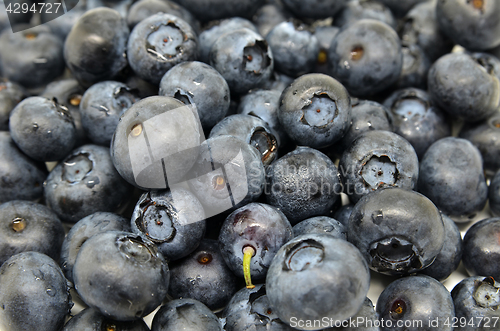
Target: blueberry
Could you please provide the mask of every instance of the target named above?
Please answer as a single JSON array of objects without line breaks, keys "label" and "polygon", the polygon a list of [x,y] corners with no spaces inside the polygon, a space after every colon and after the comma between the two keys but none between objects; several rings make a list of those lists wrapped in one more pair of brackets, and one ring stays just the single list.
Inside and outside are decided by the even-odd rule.
[{"label": "blueberry", "polygon": [[339,32],[340,28],[335,26],[327,25],[316,27],[314,34],[318,40],[320,49],[318,55],[314,72],[329,74],[328,63],[328,55],[330,46],[332,41]]},{"label": "blueberry", "polygon": [[413,87],[425,89],[427,85],[427,77],[431,64],[427,56],[419,46],[415,44],[410,44],[408,45],[402,44],[403,64],[400,76],[396,83],[396,87],[401,89],[404,88]]},{"label": "blueberry", "polygon": [[367,297],[358,312],[347,320],[342,321],[338,321],[338,327],[326,329],[323,331],[380,331],[379,325],[381,324],[378,317],[378,314],[375,310],[375,308],[371,300]]},{"label": "blueberry", "polygon": [[236,114],[227,117],[222,120],[213,127],[210,133],[209,138],[225,135],[230,135],[239,139],[255,147],[259,151],[264,167],[270,164],[277,158],[278,152],[278,145],[277,140],[267,124],[264,120],[254,116],[240,114]]},{"label": "blueberry", "polygon": [[166,295],[170,276],[167,264],[153,243],[143,237],[131,233],[118,231],[106,231],[91,237],[81,247],[74,264],[73,273],[75,287],[81,299],[89,306],[98,310],[102,314],[110,318],[122,321],[129,321],[146,316],[161,304]]},{"label": "blueberry", "polygon": [[171,68],[177,64],[184,61],[191,61],[196,59],[198,43],[196,34],[192,27],[184,20],[174,15],[162,13],[158,13],[145,19],[135,26],[130,35],[127,47],[127,55],[130,66],[138,76],[157,85],[165,73]]},{"label": "blueberry", "polygon": [[[41,22],[45,25],[50,28],[51,32],[59,38],[64,42],[67,36],[72,28],[86,11],[84,3],[76,2],[78,3],[75,7],[71,8],[70,1],[65,2],[67,11],[62,15],[54,11],[48,10],[40,12],[40,16]],[[54,4],[53,7],[57,6],[55,1],[50,1]]]},{"label": "blueberry", "polygon": [[38,252],[24,252],[13,256],[4,263],[0,269],[0,308],[0,329],[8,331],[27,330],[60,330],[73,305],[70,297],[68,284],[62,272],[56,262],[46,255]]},{"label": "blueberry", "polygon": [[274,62],[272,52],[265,39],[255,32],[247,28],[229,32],[222,35],[218,38],[212,46],[209,56],[210,65],[216,69],[226,80],[232,92],[239,94],[243,94],[254,88],[262,87],[270,79],[274,66]]},{"label": "blueberry", "polygon": [[489,192],[488,194],[490,210],[494,216],[500,216],[500,171],[497,171],[491,180],[489,187]]},{"label": "blueberry", "polygon": [[11,112],[17,104],[28,96],[28,92],[21,86],[6,79],[0,79],[0,130],[8,131],[9,125],[9,117]]},{"label": "blueberry", "polygon": [[193,15],[203,22],[236,16],[243,17],[250,17],[264,2],[264,0],[208,0],[210,1],[202,0],[176,0],[176,2],[190,10]]},{"label": "blueberry", "polygon": [[280,320],[271,307],[266,292],[265,285],[260,284],[251,289],[244,288],[239,291],[233,296],[223,312],[223,326],[225,331],[236,331],[257,329],[259,327],[264,327],[269,330],[278,331],[291,331],[295,330]]},{"label": "blueberry", "polygon": [[451,293],[454,303],[456,316],[458,321],[464,321],[467,323],[457,323],[455,330],[460,331],[483,331],[490,330],[496,326],[500,316],[500,298],[499,296],[500,284],[491,277],[476,276],[462,279],[454,288]]},{"label": "blueberry", "polygon": [[356,96],[363,97],[375,94],[384,90],[397,81],[402,69],[403,61],[403,56],[401,48],[401,43],[397,34],[388,24],[372,19],[362,19],[344,27],[333,39],[329,50],[328,59],[331,69],[332,76],[344,84],[349,92]]},{"label": "blueberry", "polygon": [[244,18],[240,17],[231,17],[223,20],[211,22],[199,35],[199,60],[209,64],[211,58],[209,57],[210,51],[213,45],[217,40],[220,37],[226,33],[232,32],[239,29],[246,28],[258,33],[256,26],[250,21]]},{"label": "blueberry", "polygon": [[297,147],[295,150],[285,155],[266,168],[266,172],[267,182],[265,191],[267,203],[279,209],[285,214],[292,225],[293,225],[304,219],[314,216],[324,215],[329,212],[332,207],[339,198],[341,190],[341,186],[337,168],[331,160],[324,154],[314,149],[307,147]]},{"label": "blueberry", "polygon": [[403,43],[407,45],[417,44],[424,52],[431,63],[438,59],[440,57],[451,51],[453,44],[443,33],[439,28],[436,15],[436,7],[437,1],[425,1],[415,5],[404,17],[400,26],[399,34]]},{"label": "blueberry", "polygon": [[7,29],[0,36],[0,43],[2,46],[0,49],[0,70],[4,77],[25,87],[31,88],[43,86],[62,74],[65,68],[63,54],[63,43],[58,37],[51,33],[47,27],[39,26],[32,29],[23,31],[19,33],[13,33]]},{"label": "blueberry", "polygon": [[132,29],[143,20],[157,13],[162,12],[176,16],[187,22],[193,29],[198,30],[199,28],[199,23],[187,9],[172,1],[166,0],[141,0],[135,2],[131,5],[127,15],[127,22],[131,30]]},{"label": "blueberry", "polygon": [[82,85],[87,87],[98,81],[111,79],[121,71],[127,65],[126,50],[127,40],[129,36],[129,30],[125,21],[116,10],[103,7],[99,7],[88,11],[78,20],[69,33],[64,44],[64,56],[67,66],[71,71],[73,75]]},{"label": "blueberry", "polygon": [[67,108],[69,111],[76,129],[76,139],[75,146],[79,146],[84,144],[86,140],[86,136],[82,124],[80,109],[81,100],[85,90],[78,82],[76,79],[63,79],[48,84],[40,95],[40,96],[51,100],[56,99],[58,104]]},{"label": "blueberry", "polygon": [[443,223],[444,223],[445,237],[444,245],[434,261],[430,266],[421,271],[421,273],[432,277],[440,281],[442,281],[446,279],[457,269],[462,258],[463,248],[463,244],[461,234],[459,229],[453,220],[446,215],[442,215]]},{"label": "blueberry", "polygon": [[121,208],[130,196],[131,188],[120,176],[113,166],[109,153],[109,148],[93,145],[84,145],[74,150],[50,172],[44,185],[44,195],[46,203],[58,216],[62,221],[74,223],[84,217],[99,211],[108,212],[114,212]]},{"label": "blueberry", "polygon": [[477,148],[467,140],[460,138],[448,137],[439,140],[432,144],[422,158],[420,165],[419,191],[431,199],[442,212],[459,222],[468,221],[484,208],[487,200],[488,190],[483,171],[481,154]]},{"label": "blueberry", "polygon": [[416,192],[399,188],[386,188],[366,195],[356,204],[350,216],[348,228],[348,240],[358,248],[368,262],[370,268],[378,272],[391,275],[409,274],[423,269],[430,265],[442,249],[445,238],[445,232],[441,214],[433,203],[428,198]]},{"label": "blueberry", "polygon": [[296,237],[304,234],[317,233],[325,233],[330,235],[336,238],[341,239],[347,240],[347,228],[343,224],[336,220],[332,218],[324,216],[317,216],[302,221],[293,226],[293,233],[294,237]]},{"label": "blueberry", "polygon": [[351,103],[349,95],[347,91],[343,85],[328,75],[320,74],[306,74],[294,80],[292,84],[284,90],[282,94],[278,116],[280,122],[289,136],[300,145],[304,145],[315,148],[321,148],[329,146],[333,144],[344,136],[351,125]]},{"label": "blueberry", "polygon": [[333,16],[343,8],[349,0],[309,0],[305,1],[293,0],[283,0],[283,4],[297,17],[302,18],[312,18],[316,19],[321,18],[325,18]]},{"label": "blueberry", "polygon": [[500,3],[493,1],[475,0],[477,1],[439,0],[436,7],[436,14],[440,29],[451,39],[456,43],[468,49],[475,50],[486,50],[500,45],[500,22],[498,18],[500,15]]},{"label": "blueberry", "polygon": [[130,223],[128,219],[113,213],[105,212],[96,212],[79,220],[68,232],[62,243],[60,258],[60,262],[61,268],[68,280],[73,282],[73,267],[78,253],[82,245],[92,236],[105,231],[130,231]]},{"label": "blueberry", "polygon": [[55,161],[60,160],[67,156],[75,146],[77,134],[76,128],[69,110],[65,106],[61,105],[55,100],[51,100],[41,97],[30,97],[20,102],[12,111],[9,120],[9,127],[12,138],[20,149],[29,156],[34,159],[40,161]]},{"label": "blueberry", "polygon": [[280,248],[272,262],[267,275],[266,282],[267,297],[274,312],[279,318],[293,327],[303,330],[317,330],[318,326],[308,325],[307,321],[319,320],[325,317],[334,321],[341,321],[355,315],[364,303],[369,286],[370,276],[366,262],[356,247],[344,240],[335,238],[326,234],[308,234],[294,238]]},{"label": "blueberry", "polygon": [[337,153],[342,154],[352,143],[355,139],[363,133],[368,131],[377,130],[393,131],[393,127],[392,123],[393,119],[388,109],[380,103],[373,101],[356,99],[352,99],[352,108],[351,112],[352,116],[352,124],[341,140],[332,147]]},{"label": "blueberry", "polygon": [[346,5],[334,18],[334,25],[340,27],[349,24],[351,24],[360,19],[374,19],[385,23],[395,29],[396,27],[396,20],[390,9],[380,2],[370,0],[366,1],[349,1]]},{"label": "blueberry", "polygon": [[279,122],[278,115],[279,103],[281,92],[276,90],[268,90],[256,89],[251,91],[240,99],[237,112],[241,114],[251,115],[261,119],[265,122],[275,137],[279,146],[284,146],[288,139],[286,134]]},{"label": "blueberry", "polygon": [[345,205],[340,208],[334,213],[333,218],[339,222],[347,228],[350,216],[354,207],[354,204],[349,204]]},{"label": "blueberry", "polygon": [[205,216],[203,207],[194,194],[186,190],[180,189],[176,189],[172,191],[155,191],[144,193],[136,204],[131,220],[132,231],[141,235],[145,235],[149,240],[153,241],[166,259],[170,261],[179,259],[191,253],[199,244],[205,233],[206,225]]},{"label": "blueberry", "polygon": [[259,8],[253,17],[252,20],[258,28],[258,32],[263,36],[266,37],[268,33],[272,30],[274,26],[289,19],[291,15],[286,11],[281,3],[275,2],[277,3],[269,3],[265,4]]},{"label": "blueberry", "polygon": [[[168,170],[167,177],[172,181],[177,181],[188,172],[193,165],[198,155],[198,147],[205,138],[195,109],[186,106],[180,101],[170,97],[158,96],[153,96],[140,100],[134,104],[121,116],[111,142],[111,156],[115,167],[121,176],[128,182],[135,186],[145,190],[152,189],[163,189],[169,186],[164,174],[164,168]],[[175,158],[170,157],[175,154]]]},{"label": "blueberry", "polygon": [[412,145],[419,158],[422,158],[425,152],[431,144],[440,139],[451,135],[451,123],[442,111],[431,101],[429,96],[425,91],[415,88],[405,88],[407,89],[396,90],[384,101],[384,105],[389,109],[392,114],[394,128],[394,132],[400,135],[409,141]]},{"label": "blueberry", "polygon": [[490,175],[495,173],[500,167],[500,117],[498,113],[495,113],[494,115],[482,121],[475,123],[465,123],[460,132],[459,137],[469,140],[473,145],[477,147],[481,154],[483,161],[483,168],[486,174]]},{"label": "blueberry", "polygon": [[181,299],[173,300],[162,306],[155,315],[152,324],[151,331],[183,330],[198,331],[223,331],[217,316],[207,307],[195,299]]},{"label": "blueberry", "polygon": [[340,175],[345,193],[347,194],[352,202],[356,202],[362,197],[376,190],[387,187],[397,187],[411,190],[416,188],[419,175],[419,167],[417,155],[414,149],[409,142],[398,134],[387,131],[376,130],[365,132],[352,142],[349,148],[345,150],[339,163]]},{"label": "blueberry", "polygon": [[99,331],[104,330],[109,331],[113,330],[120,331],[148,331],[150,330],[145,322],[141,319],[130,322],[122,322],[113,320],[106,317],[93,308],[86,308],[69,320],[61,331],[72,331],[76,330],[95,331]]},{"label": "blueberry", "polygon": [[398,279],[389,284],[380,295],[377,302],[377,311],[380,315],[380,319],[386,321],[385,326],[380,330],[403,330],[407,331],[426,330],[431,330],[434,328],[441,330],[453,330],[452,324],[455,316],[453,300],[449,291],[438,281],[430,277],[421,275]]},{"label": "blueberry", "polygon": [[217,123],[222,120],[229,110],[230,102],[230,92],[228,84],[225,80],[215,69],[204,63],[196,61],[188,62],[179,63],[171,69],[161,78],[159,95],[173,97],[187,104],[194,105],[197,109],[201,124],[205,128],[210,129]]},{"label": "blueberry", "polygon": [[8,131],[0,131],[0,176],[2,180],[0,183],[0,202],[4,202],[12,200],[35,200],[41,198],[43,194],[43,183],[47,176],[47,170],[44,164],[36,162],[21,152],[12,139]]},{"label": "blueberry", "polygon": [[82,125],[88,138],[95,144],[102,145],[108,147],[121,115],[139,99],[132,90],[123,83],[112,81],[104,81],[93,85],[85,91],[81,100],[80,109]]},{"label": "blueberry", "polygon": [[0,205],[1,225],[0,238],[0,265],[13,255],[26,251],[35,251],[46,254],[55,260],[59,260],[59,256],[64,236],[64,230],[62,224],[55,214],[45,206],[37,203],[26,201],[16,200],[4,203]]},{"label": "blueberry", "polygon": [[487,218],[489,219],[484,219],[472,225],[467,231],[463,240],[463,254],[462,261],[469,275],[474,276],[479,276],[483,275],[487,276],[491,276],[496,279],[500,279],[500,267],[494,262],[500,255],[500,245],[498,238],[500,235],[500,218]]},{"label": "blueberry", "polygon": [[498,83],[498,79],[493,72],[488,72],[488,67],[479,61],[475,60],[471,55],[463,53],[451,53],[441,57],[432,65],[428,75],[428,86],[431,98],[438,105],[445,111],[452,116],[467,120],[469,122],[475,122],[487,118],[496,112],[499,106],[500,85]]},{"label": "blueberry", "polygon": [[267,34],[266,38],[272,51],[275,63],[276,70],[292,77],[297,77],[312,71],[316,62],[319,52],[319,43],[316,37],[310,29],[304,24],[298,21],[293,21],[289,22],[283,22],[278,24]]},{"label": "blueberry", "polygon": [[218,310],[224,307],[228,303],[232,296],[240,288],[240,281],[227,266],[221,254],[218,242],[211,239],[204,239],[199,241],[199,246],[188,256],[170,264],[170,270],[171,276],[169,290],[169,295],[174,298],[189,298],[197,300],[204,304],[209,308],[213,310]]},{"label": "blueberry", "polygon": [[292,226],[284,214],[276,208],[265,204],[257,203],[251,203],[236,210],[229,215],[224,222],[220,231],[219,238],[219,243],[222,255],[226,263],[235,274],[240,277],[244,277],[248,288],[252,288],[251,278],[256,279],[264,279],[273,258],[280,247],[290,240],[293,236]]},{"label": "blueberry", "polygon": [[408,11],[416,5],[422,2],[425,2],[425,0],[378,0],[382,3],[391,9],[391,10],[395,15],[397,17],[401,17],[405,15]]}]

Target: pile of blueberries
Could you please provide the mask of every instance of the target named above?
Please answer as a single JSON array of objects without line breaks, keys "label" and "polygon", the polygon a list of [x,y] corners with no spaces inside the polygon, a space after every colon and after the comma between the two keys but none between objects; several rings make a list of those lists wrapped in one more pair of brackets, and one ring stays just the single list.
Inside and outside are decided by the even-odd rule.
[{"label": "pile of blueberries", "polygon": [[[243,331],[258,330],[461,330],[500,330],[500,0],[81,0],[70,12],[55,19],[52,13],[27,11],[8,16],[4,4],[0,3],[0,307],[0,331],[141,330]],[[384,274],[386,286],[374,305],[367,296],[372,275]],[[461,265],[468,274],[450,293],[442,283]],[[74,315],[74,301],[87,308]],[[150,326],[143,318],[155,312]],[[478,214],[492,216],[478,221]]]}]

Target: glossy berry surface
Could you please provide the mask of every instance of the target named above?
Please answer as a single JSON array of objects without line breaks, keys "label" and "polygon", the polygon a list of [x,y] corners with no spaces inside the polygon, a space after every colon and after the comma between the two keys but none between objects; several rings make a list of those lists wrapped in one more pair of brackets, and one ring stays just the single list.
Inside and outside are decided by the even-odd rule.
[{"label": "glossy berry surface", "polygon": [[78,314],[72,317],[65,325],[62,331],[82,330],[89,331],[113,330],[116,331],[149,331],[147,324],[141,319],[130,322],[122,322],[110,319],[106,317],[93,308],[86,308]]},{"label": "glossy berry surface", "polygon": [[310,218],[306,219],[298,223],[293,226],[293,236],[296,237],[304,234],[317,233],[325,233],[330,235],[336,238],[341,239],[347,240],[347,228],[340,222],[332,218],[324,216],[317,216]]}]

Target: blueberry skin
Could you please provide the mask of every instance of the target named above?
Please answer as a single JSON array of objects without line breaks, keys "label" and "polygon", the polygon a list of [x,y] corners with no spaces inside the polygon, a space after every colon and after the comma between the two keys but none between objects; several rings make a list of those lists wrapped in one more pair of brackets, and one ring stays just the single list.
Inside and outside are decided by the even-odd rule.
[{"label": "blueberry skin", "polygon": [[142,0],[135,2],[131,5],[127,15],[127,22],[131,30],[132,29],[143,20],[157,13],[162,12],[176,16],[187,22],[193,29],[198,30],[200,24],[188,10],[175,2],[167,0]]},{"label": "blueberry skin", "polygon": [[115,212],[126,202],[131,193],[131,188],[120,176],[113,166],[109,153],[109,148],[93,145],[84,145],[74,150],[50,172],[44,185],[44,195],[46,203],[58,216],[64,222],[75,223],[84,217],[99,211],[108,212]]},{"label": "blueberry skin", "polygon": [[255,330],[260,327],[275,331],[291,331],[296,330],[289,326],[279,319],[270,306],[269,300],[266,294],[265,284],[257,284],[254,289],[243,288],[236,293],[226,307],[223,313],[224,322],[223,327],[225,331],[246,331]]},{"label": "blueberry skin", "polygon": [[171,297],[176,298],[191,298],[199,301],[212,310],[218,310],[226,306],[232,296],[240,287],[240,281],[227,266],[221,254],[218,241],[210,239],[203,239],[195,250],[188,256],[170,264],[171,278],[168,292]]},{"label": "blueberry skin", "polygon": [[432,144],[424,155],[420,163],[419,191],[431,199],[442,212],[451,217],[457,222],[467,222],[483,209],[487,201],[488,189],[483,173],[481,153],[470,141],[460,138],[448,137],[439,140]]},{"label": "blueberry skin", "polygon": [[238,16],[239,17],[249,17],[266,1],[262,0],[212,0],[208,1],[202,0],[174,0],[179,4],[189,9],[192,14],[202,22]]},{"label": "blueberry skin", "polygon": [[368,131],[377,130],[393,131],[392,117],[388,109],[383,105],[377,102],[368,100],[352,99],[352,108],[351,112],[352,118],[352,124],[341,140],[340,140],[332,147],[337,153],[341,154],[348,148],[349,148],[353,141],[363,133]]},{"label": "blueberry skin", "polygon": [[[52,14],[45,11],[42,11],[40,16],[42,24],[43,24],[50,28],[51,32],[64,42],[67,36],[70,32],[72,28],[86,11],[86,6],[84,3],[80,3],[77,6],[70,9],[68,5],[66,6],[67,12],[60,16],[57,16],[58,14],[54,12]],[[56,18],[53,17],[56,16]]]},{"label": "blueberry skin", "polygon": [[0,36],[0,43],[2,47],[0,50],[0,71],[4,77],[25,87],[30,88],[44,86],[62,74],[65,68],[63,54],[63,42],[46,27],[39,26],[27,31],[23,31],[19,33],[13,33],[7,29]]},{"label": "blueberry skin", "polygon": [[254,116],[239,114],[235,114],[226,117],[214,126],[210,132],[209,138],[225,135],[230,135],[239,139],[255,147],[259,151],[264,167],[270,164],[278,157],[278,144],[276,138],[267,124],[264,120]]},{"label": "blueberry skin", "polygon": [[318,57],[319,51],[319,43],[315,35],[302,23],[298,21],[284,22],[278,24],[267,34],[266,39],[273,53],[275,64],[275,69],[280,72],[292,77],[297,77],[312,71]]},{"label": "blueberry skin", "polygon": [[494,216],[500,216],[500,168],[495,174],[491,180],[489,187],[488,195],[490,210]]},{"label": "blueberry skin", "polygon": [[278,209],[272,206],[260,203],[251,203],[234,211],[227,217],[222,226],[218,239],[221,253],[229,268],[238,276],[243,278],[243,251],[245,247],[249,246],[255,249],[255,253],[252,258],[250,268],[252,279],[258,280],[264,279],[273,258],[281,246],[290,240],[293,236],[292,226],[284,214]]},{"label": "blueberry skin", "polygon": [[[392,322],[392,329],[386,322],[385,327],[381,327],[381,330],[403,330],[407,331],[426,330],[432,330],[434,326],[440,330],[453,330],[451,322],[455,316],[454,305],[450,292],[438,281],[433,278],[422,275],[417,275],[398,279],[389,284],[384,290],[378,298],[376,307],[381,319]],[[403,321],[401,326],[397,325],[398,321]]]},{"label": "blueberry skin", "polygon": [[83,95],[79,108],[80,109],[82,125],[88,138],[95,144],[109,147],[111,139],[116,129],[120,116],[139,99],[131,89],[122,83],[114,81],[103,81],[95,84],[88,88]]},{"label": "blueberry skin", "polygon": [[415,44],[410,44],[408,45],[402,44],[403,64],[400,76],[395,85],[399,89],[411,87],[425,89],[427,85],[427,77],[431,64],[427,56],[419,46]]},{"label": "blueberry skin", "polygon": [[200,147],[200,152],[197,160],[187,177],[190,188],[204,206],[207,217],[215,215],[227,210],[234,210],[251,202],[257,200],[264,190],[265,182],[265,172],[260,153],[256,148],[237,138],[230,136],[224,135],[207,139]]},{"label": "blueberry skin", "polygon": [[160,84],[159,95],[173,97],[185,103],[196,106],[201,123],[204,128],[209,129],[224,118],[229,110],[230,102],[230,92],[228,84],[225,80],[215,69],[204,63],[196,61],[189,61],[178,64],[171,69],[161,78]]},{"label": "blueberry skin", "polygon": [[5,131],[0,131],[0,176],[3,180],[0,183],[0,202],[4,202],[14,200],[36,200],[42,197],[43,193],[43,183],[47,176],[47,169],[43,163],[39,163],[31,159],[23,153],[19,149],[10,136],[9,132]]},{"label": "blueberry skin", "polygon": [[468,122],[474,122],[482,120],[490,116],[496,112],[500,104],[500,87],[498,83],[498,79],[493,73],[489,73],[483,65],[474,59],[471,55],[463,53],[452,53],[443,56],[436,61],[430,68],[428,76],[428,89],[430,93],[431,99],[445,111],[452,116],[466,120]]},{"label": "blueberry skin", "polygon": [[206,226],[205,215],[203,207],[193,193],[183,189],[176,189],[173,191],[153,191],[145,193],[141,196],[135,207],[132,215],[130,224],[133,232],[145,236],[157,245],[158,249],[167,260],[171,261],[179,259],[186,256],[196,249],[205,233]]},{"label": "blueberry skin", "polygon": [[420,160],[430,145],[440,139],[451,135],[451,123],[442,111],[430,100],[430,96],[423,90],[416,88],[407,88],[394,91],[384,102],[384,105],[391,111],[393,120],[394,132],[400,135],[410,142],[414,148]]},{"label": "blueberry skin", "polygon": [[26,251],[36,251],[47,255],[57,261],[61,250],[61,246],[64,239],[64,229],[61,222],[57,217],[50,209],[43,205],[28,201],[15,200],[4,203],[0,205],[0,224],[1,229],[0,234],[0,265],[13,255]]},{"label": "blueberry skin", "polygon": [[280,3],[269,3],[265,4],[259,8],[252,18],[252,20],[256,26],[259,32],[262,36],[266,37],[273,27],[280,23],[285,21],[291,17],[290,13],[284,9],[284,6]]},{"label": "blueberry skin", "polygon": [[158,312],[156,313],[152,323],[151,331],[183,330],[202,331],[223,331],[219,321],[219,320],[215,314],[203,304],[196,300],[185,298],[187,299],[181,299],[173,300],[162,306]]},{"label": "blueberry skin", "polygon": [[293,238],[304,234],[317,233],[325,233],[330,235],[336,238],[341,239],[347,240],[347,228],[341,223],[335,219],[329,217],[323,216],[311,217],[313,218],[306,219],[298,223],[293,226]]},{"label": "blueberry skin", "polygon": [[93,308],[86,308],[69,320],[61,331],[72,331],[76,330],[85,331],[117,330],[124,331],[148,331],[150,330],[144,320],[140,319],[130,322],[123,322],[112,320],[106,317]]},{"label": "blueberry skin", "polygon": [[[380,331],[380,327],[377,326],[379,322],[379,318],[374,306],[371,300],[367,297],[364,302],[359,311],[354,315],[347,320],[341,322],[345,325],[350,325],[348,326],[343,326],[326,329],[323,331]],[[350,322],[355,321],[356,326],[352,326]]]},{"label": "blueberry skin", "polygon": [[475,123],[465,123],[460,132],[459,137],[469,140],[473,145],[477,147],[481,154],[483,161],[483,168],[486,174],[491,175],[495,173],[500,167],[500,114],[494,114],[494,115],[482,121]]},{"label": "blueberry skin", "polygon": [[347,4],[348,0],[329,0],[325,1],[321,0],[311,0],[307,1],[293,0],[284,0],[283,3],[287,9],[291,11],[296,17],[303,18],[308,18],[319,19],[328,17],[333,16],[343,8]]},{"label": "blueberry skin", "polygon": [[299,77],[289,86],[284,90],[281,96],[278,117],[287,134],[298,144],[316,148],[322,148],[330,146],[343,137],[351,125],[351,102],[348,91],[341,83],[328,75],[320,74],[307,74]]},{"label": "blueberry skin", "polygon": [[436,6],[436,14],[440,29],[451,39],[456,43],[468,49],[475,50],[484,50],[493,48],[500,45],[500,22],[498,18],[500,15],[500,2],[492,1],[467,2],[456,0],[447,1],[439,0]]},{"label": "blueberry skin", "polygon": [[396,17],[401,17],[403,16],[411,9],[416,5],[420,3],[426,1],[424,0],[381,0],[379,1],[388,7],[389,7]]},{"label": "blueberry skin", "polygon": [[32,158],[38,161],[57,161],[62,159],[68,155],[74,147],[77,135],[76,128],[69,110],[65,107],[58,104],[56,100],[51,100],[41,97],[30,97],[20,102],[12,111],[9,120],[9,127],[12,138],[23,152]]},{"label": "blueberry skin", "polygon": [[[313,320],[325,317],[340,321],[354,315],[361,307],[368,291],[370,276],[366,262],[357,248],[345,240],[335,238],[326,234],[307,234],[292,239],[279,250],[270,266],[266,279],[267,296],[271,307],[281,320],[291,325],[294,320]],[[315,328],[306,327],[293,326],[302,330],[314,330]],[[309,307],[305,311],[304,307]]]},{"label": "blueberry skin", "polygon": [[300,221],[315,216],[324,215],[329,212],[332,207],[339,198],[341,186],[337,168],[327,156],[320,152],[312,148],[299,146],[293,151],[285,155],[266,168],[266,174],[267,179],[265,192],[267,203],[279,209],[285,214],[292,225],[294,225]]},{"label": "blueberry skin", "polygon": [[284,146],[288,139],[286,134],[279,122],[278,115],[279,104],[281,92],[277,90],[270,90],[256,89],[251,91],[240,99],[237,111],[239,114],[250,115],[262,119],[267,125],[275,137],[279,146]]},{"label": "blueberry skin", "polygon": [[314,70],[314,72],[327,74],[329,73],[328,64],[328,55],[330,46],[332,41],[341,29],[339,27],[331,26],[317,26],[314,33],[317,38],[319,43],[320,49]]},{"label": "blueberry skin", "polygon": [[99,81],[107,80],[111,79],[123,69],[127,64],[126,49],[130,31],[125,21],[117,11],[104,7],[101,7],[89,10],[76,22],[66,39],[64,46],[64,56],[67,66],[71,71],[73,75],[83,86],[87,87]]},{"label": "blueberry skin", "polygon": [[445,238],[445,231],[441,215],[433,202],[421,194],[416,192],[399,188],[386,188],[366,195],[356,204],[349,219],[348,232],[348,240],[360,250],[372,270],[389,275],[406,275],[420,270],[430,265],[442,249]]},{"label": "blueberry skin", "polygon": [[459,229],[453,220],[442,213],[443,224],[444,222],[445,238],[444,245],[434,261],[430,266],[424,269],[421,273],[432,277],[440,281],[443,281],[449,277],[458,267],[462,258],[463,250],[463,244],[461,234]]},{"label": "blueberry skin", "polygon": [[194,61],[197,57],[197,52],[198,42],[196,33],[188,23],[179,17],[169,14],[159,13],[145,19],[135,26],[130,35],[127,46],[127,55],[129,63],[134,72],[140,77],[154,84],[159,84],[163,76],[167,71],[180,62],[189,61]]},{"label": "blueberry skin", "polygon": [[44,254],[37,252],[24,252],[13,256],[4,263],[0,269],[0,306],[4,309],[0,310],[0,328],[7,331],[28,330],[60,330],[73,305],[70,295],[67,281],[56,262]]},{"label": "blueberry skin", "polygon": [[498,300],[498,296],[500,284],[490,277],[478,276],[472,277],[464,278],[461,282],[456,285],[451,292],[455,308],[455,313],[458,320],[462,319],[468,322],[472,321],[473,325],[465,324],[464,323],[456,325],[455,331],[486,331],[491,329],[495,321],[500,318],[500,314]]},{"label": "blueberry skin", "polygon": [[4,131],[8,131],[9,125],[9,120],[10,114],[17,104],[28,96],[28,92],[22,87],[16,83],[10,81],[6,79],[0,79],[0,130]]},{"label": "blueberry skin", "polygon": [[247,93],[250,89],[262,87],[270,79],[274,66],[274,58],[271,49],[265,39],[255,32],[247,28],[239,29],[238,30],[226,33],[219,37],[212,46],[209,55],[209,63],[214,68],[226,79],[232,93],[240,94]]},{"label": "blueberry skin", "polygon": [[403,43],[404,44],[409,45],[416,44],[422,49],[427,56],[429,61],[432,63],[440,57],[450,52],[453,46],[453,44],[443,33],[440,29],[437,21],[436,12],[436,7],[437,1],[425,1],[415,5],[405,16],[398,32]]},{"label": "blueberry skin", "polygon": [[500,234],[500,218],[487,218],[489,219],[484,219],[472,225],[467,231],[463,240],[463,255],[462,260],[465,267],[470,276],[479,276],[484,275],[493,277],[495,279],[500,279],[500,267],[493,261],[496,261],[500,255],[500,245],[498,241],[498,237]]},{"label": "blueberry skin", "polygon": [[89,306],[96,309],[107,317],[121,321],[130,321],[146,316],[161,304],[167,293],[170,275],[168,267],[163,257],[154,244],[145,238],[128,232],[114,231],[106,231],[91,237],[83,244],[77,256],[73,270],[73,276],[76,290],[83,301]]},{"label": "blueberry skin", "polygon": [[[110,151],[114,167],[125,180],[131,184],[144,190],[166,188],[168,184],[163,174],[162,160],[169,171],[168,178],[177,180],[186,174],[194,163],[198,155],[198,146],[205,138],[196,113],[193,109],[191,116],[181,110],[191,111],[180,101],[171,97],[159,96],[153,96],[141,100],[132,105],[120,118],[118,125],[112,138]],[[159,156],[170,156],[175,154],[175,158],[165,158],[161,160],[149,161],[149,152],[144,150],[143,145],[134,146],[131,142],[145,140],[145,131],[153,136],[147,138],[157,141],[159,146],[154,145],[151,150]],[[145,168],[135,177],[132,161],[142,163],[137,165]],[[162,178],[157,178],[160,173]]]},{"label": "blueberry skin", "polygon": [[207,26],[199,35],[199,60],[206,63],[210,63],[210,51],[213,45],[217,40],[220,37],[224,34],[243,28],[247,28],[257,33],[258,33],[256,26],[252,22],[247,19],[240,17],[230,17],[232,18],[227,18],[220,21],[214,21],[212,26]]},{"label": "blueberry skin", "polygon": [[58,104],[67,108],[71,115],[76,131],[76,139],[75,146],[82,146],[86,141],[86,136],[82,124],[82,117],[80,111],[80,103],[85,90],[78,82],[76,79],[65,79],[61,80],[55,81],[46,86],[44,90],[40,95],[40,96],[51,100],[55,98]]},{"label": "blueberry skin", "polygon": [[333,24],[336,26],[341,27],[348,24],[351,24],[360,19],[373,19],[381,21],[396,29],[397,25],[396,20],[390,9],[381,2],[373,1],[349,1],[346,5],[334,18]]},{"label": "blueberry skin", "polygon": [[339,167],[340,175],[344,189],[344,193],[348,195],[351,202],[356,202],[369,193],[385,187],[397,187],[411,190],[416,189],[419,176],[419,167],[418,158],[414,149],[408,141],[396,133],[385,131],[374,130],[365,132],[352,142],[349,148],[345,150],[340,160]]},{"label": "blueberry skin", "polygon": [[333,39],[329,50],[328,59],[332,76],[340,81],[353,96],[364,97],[375,94],[384,90],[397,81],[401,73],[403,62],[403,56],[401,48],[401,43],[397,34],[388,24],[372,19],[362,19],[344,27]]},{"label": "blueberry skin", "polygon": [[82,245],[92,236],[105,231],[130,231],[130,223],[128,219],[113,213],[107,212],[97,212],[83,218],[73,225],[65,237],[60,250],[60,262],[61,268],[69,282],[74,282],[73,275],[73,267],[78,253]]},{"label": "blueberry skin", "polygon": [[334,213],[333,218],[338,221],[347,228],[350,216],[354,207],[354,204],[349,204],[345,205],[340,208]]}]

